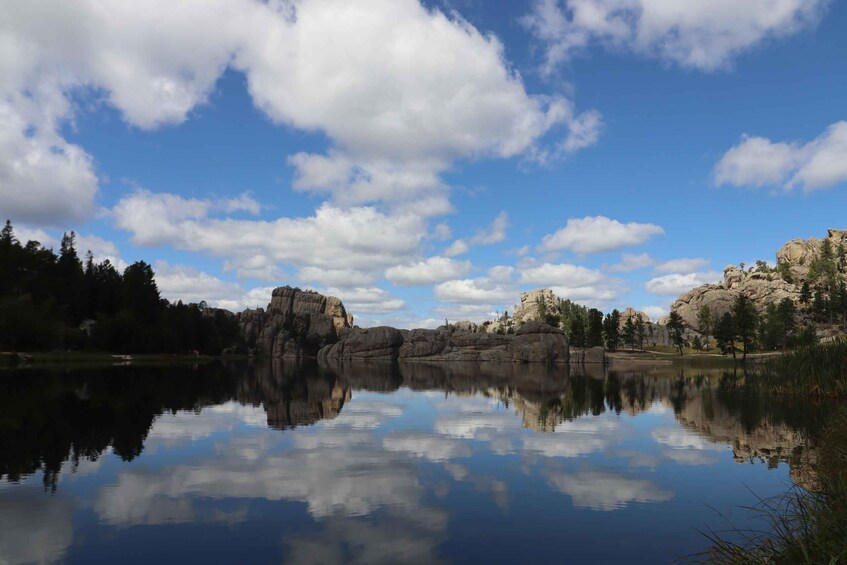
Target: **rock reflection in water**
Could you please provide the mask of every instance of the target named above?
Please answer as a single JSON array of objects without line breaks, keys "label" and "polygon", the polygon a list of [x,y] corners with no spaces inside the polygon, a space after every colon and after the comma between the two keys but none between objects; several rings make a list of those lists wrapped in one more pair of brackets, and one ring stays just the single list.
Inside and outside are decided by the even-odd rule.
[{"label": "rock reflection in water", "polygon": [[[70,460],[72,468],[87,460],[95,461],[107,448],[128,462],[142,453],[145,439],[158,415],[183,410],[197,411],[229,401],[263,407],[269,427],[282,430],[335,418],[353,398],[353,390],[392,392],[404,387],[417,391],[436,391],[459,396],[485,395],[515,409],[525,428],[540,432],[553,432],[579,417],[611,411],[633,415],[659,406],[672,410],[683,427],[714,443],[731,446],[737,461],[763,460],[773,465],[785,460],[794,468],[807,465],[813,457],[805,447],[808,423],[791,407],[785,408],[758,398],[740,397],[720,385],[731,376],[715,371],[681,371],[669,368],[619,370],[594,368],[594,375],[565,366],[494,364],[428,364],[352,363],[327,368],[278,360],[266,363],[195,367],[191,372],[181,368],[148,369],[125,367],[117,379],[112,370],[62,373],[30,372],[25,379],[6,379],[0,383],[0,476],[16,480],[43,469],[45,484],[53,489],[63,463]],[[677,461],[696,463],[696,459],[671,442],[668,454]],[[806,473],[796,469],[796,478]]]},{"label": "rock reflection in water", "polygon": [[278,358],[270,362],[249,367],[237,384],[235,400],[244,404],[262,405],[267,415],[267,422],[269,427],[282,430],[304,425],[310,425],[322,420],[335,418],[351,398],[351,386],[335,375],[318,369],[314,366],[310,367],[284,362]]}]

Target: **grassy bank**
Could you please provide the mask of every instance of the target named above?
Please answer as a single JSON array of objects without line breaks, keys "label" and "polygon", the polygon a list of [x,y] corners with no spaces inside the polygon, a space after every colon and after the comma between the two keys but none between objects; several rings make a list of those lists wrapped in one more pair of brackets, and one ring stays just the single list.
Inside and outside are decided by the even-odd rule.
[{"label": "grassy bank", "polygon": [[754,366],[750,384],[761,391],[781,396],[844,398],[847,394],[847,341],[840,340],[826,344],[820,344],[795,350],[780,356],[764,360]]},{"label": "grassy bank", "polygon": [[738,531],[732,533],[741,535],[741,542],[729,542],[719,534],[712,532],[709,536],[714,544],[710,551],[698,557],[700,561],[730,565],[751,564],[835,564],[847,562],[847,409],[842,409],[832,420],[820,438],[818,463],[814,467],[817,485],[810,493],[795,486],[786,496],[776,500],[764,500],[755,510],[761,513],[769,525],[768,533]]}]

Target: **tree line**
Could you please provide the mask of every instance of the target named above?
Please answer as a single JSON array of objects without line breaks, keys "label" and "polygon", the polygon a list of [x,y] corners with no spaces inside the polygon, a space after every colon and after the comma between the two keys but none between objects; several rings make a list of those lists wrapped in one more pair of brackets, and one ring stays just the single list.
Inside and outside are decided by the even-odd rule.
[{"label": "tree line", "polygon": [[543,298],[537,301],[538,319],[550,325],[564,329],[568,337],[570,346],[585,348],[602,346],[613,352],[622,345],[633,349],[637,348],[641,349],[653,339],[655,330],[653,325],[646,321],[640,316],[631,316],[622,321],[623,316],[619,310],[615,309],[606,314],[595,308],[590,308],[565,299],[559,300],[558,309],[549,308]]},{"label": "tree line", "polygon": [[[800,309],[790,298],[771,304],[760,314],[747,296],[739,294],[729,311],[720,315],[705,304],[697,313],[698,332],[689,341],[686,324],[678,312],[671,310],[666,323],[668,342],[682,354],[687,346],[698,351],[710,349],[713,344],[725,355],[732,354],[736,359],[738,351],[744,360],[749,352],[760,350],[770,351],[814,344],[817,340],[815,328],[812,324],[798,322],[803,316],[817,318],[812,303],[805,309],[801,300]],[[575,347],[590,347],[601,346],[612,352],[622,346],[631,349],[642,349],[651,343],[655,344],[656,326],[646,321],[639,315],[633,315],[622,320],[623,315],[617,308],[604,315],[600,310],[579,305],[567,300],[560,300],[558,313],[538,299],[538,319],[556,327],[563,328],[569,337],[569,344]]]},{"label": "tree line", "polygon": [[62,349],[102,351],[128,353],[188,353],[219,354],[225,348],[242,346],[241,332],[234,314],[207,307],[205,303],[185,304],[181,301],[172,303],[160,296],[152,267],[143,261],[137,261],[120,271],[108,260],[97,263],[89,250],[83,262],[78,255],[74,231],[63,235],[58,254],[35,241],[21,242],[16,239],[12,223],[8,220],[0,233],[0,350],[39,350]]}]

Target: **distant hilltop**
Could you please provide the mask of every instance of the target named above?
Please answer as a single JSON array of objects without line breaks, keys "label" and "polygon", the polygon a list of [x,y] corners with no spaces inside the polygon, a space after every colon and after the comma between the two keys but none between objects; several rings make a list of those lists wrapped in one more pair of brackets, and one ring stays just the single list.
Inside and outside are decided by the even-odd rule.
[{"label": "distant hilltop", "polygon": [[338,298],[287,286],[274,289],[267,309],[246,310],[236,315],[249,352],[284,359],[316,358],[326,363],[337,363],[356,360],[401,361],[476,361],[568,363],[570,358],[567,336],[562,330],[539,321],[528,322],[508,335],[489,334],[461,324],[448,324],[435,329],[401,330],[389,327],[360,328],[353,326],[353,318]]},{"label": "distant hilltop", "polygon": [[[244,310],[236,316],[249,352],[280,358],[317,358],[329,361],[360,359],[452,361],[456,360],[538,362],[603,362],[604,356],[591,348],[602,349],[601,345],[608,344],[609,316],[557,296],[551,289],[542,288],[523,292],[512,313],[505,312],[496,319],[481,322],[460,321],[431,330],[401,330],[389,327],[361,328],[353,326],[353,318],[339,298],[285,286],[274,289],[267,309]],[[796,307],[796,317],[822,335],[847,318],[847,230],[830,229],[824,239],[791,240],[778,250],[774,267],[762,260],[751,266],[730,265],[725,268],[723,282],[702,285],[683,294],[672,303],[671,309],[682,317],[687,341],[709,330],[700,326],[700,312],[707,307],[713,320],[730,311],[739,294],[745,296],[761,315],[787,300]],[[630,307],[613,315],[622,344],[628,339],[631,347],[668,346],[672,343],[666,317],[653,323],[645,313]],[[625,337],[628,326],[637,330],[637,338]]]},{"label": "distant hilltop", "polygon": [[755,265],[728,265],[724,270],[724,280],[717,284],[706,284],[684,293],[672,303],[671,309],[679,313],[687,327],[700,331],[697,313],[706,305],[715,317],[727,313],[740,293],[751,301],[761,315],[769,306],[775,305],[786,299],[798,306],[812,310],[810,320],[815,322],[814,309],[844,310],[847,296],[842,297],[839,288],[847,279],[847,229],[829,229],[826,238],[794,239],[782,246],[776,253],[776,267],[770,267],[765,261],[757,261]]}]

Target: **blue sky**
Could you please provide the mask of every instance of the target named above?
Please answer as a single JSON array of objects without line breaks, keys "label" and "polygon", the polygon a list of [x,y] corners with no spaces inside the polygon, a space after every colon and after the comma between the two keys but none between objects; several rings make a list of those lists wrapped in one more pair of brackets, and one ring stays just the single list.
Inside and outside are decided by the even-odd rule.
[{"label": "blue sky", "polygon": [[291,284],[339,295],[362,325],[431,326],[446,318],[479,320],[516,303],[520,290],[552,286],[561,296],[606,310],[634,306],[658,317],[683,290],[719,279],[725,264],[772,258],[786,240],[824,235],[827,227],[844,227],[847,177],[847,7],[843,1],[803,0],[696,1],[544,0],[533,2],[378,0],[361,1],[157,0],[141,3],[21,1],[0,24],[0,214],[12,220],[21,239],[34,238],[54,247],[65,229],[77,230],[80,246],[121,265],[143,258],[154,265],[162,294],[169,299],[202,300],[235,310],[267,304],[272,286]]}]

